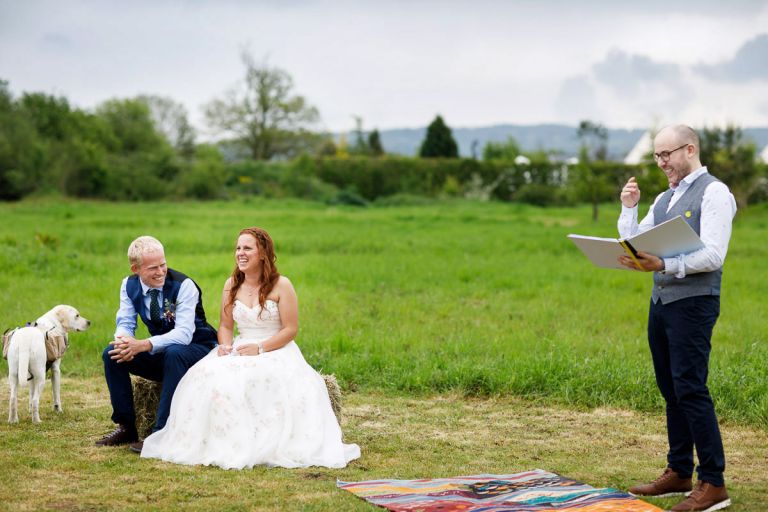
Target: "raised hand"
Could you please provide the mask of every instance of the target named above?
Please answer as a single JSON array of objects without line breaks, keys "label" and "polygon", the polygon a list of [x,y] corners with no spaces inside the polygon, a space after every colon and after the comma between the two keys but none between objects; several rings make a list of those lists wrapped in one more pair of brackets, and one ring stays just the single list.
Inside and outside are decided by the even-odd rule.
[{"label": "raised hand", "polygon": [[623,188],[620,195],[620,198],[623,205],[629,208],[635,207],[638,203],[641,195],[639,187],[634,176],[628,180],[628,181]]}]

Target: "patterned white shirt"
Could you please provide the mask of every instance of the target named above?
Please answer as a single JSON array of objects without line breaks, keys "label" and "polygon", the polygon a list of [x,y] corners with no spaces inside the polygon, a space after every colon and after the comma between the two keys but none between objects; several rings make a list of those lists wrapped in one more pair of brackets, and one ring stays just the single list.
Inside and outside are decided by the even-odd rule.
[{"label": "patterned white shirt", "polygon": [[[700,238],[704,244],[704,248],[685,255],[664,259],[665,268],[664,273],[673,274],[678,278],[683,278],[689,274],[714,271],[723,266],[732,232],[732,222],[737,210],[735,199],[725,184],[721,182],[712,182],[706,188],[702,197],[700,228]],[[663,193],[657,196],[644,219],[638,225],[638,206],[630,208],[623,206],[618,222],[618,230],[621,237],[626,238],[646,231],[654,226],[654,208]],[[686,176],[675,188],[667,211],[681,198],[697,178],[708,172],[707,167],[702,167]]]}]

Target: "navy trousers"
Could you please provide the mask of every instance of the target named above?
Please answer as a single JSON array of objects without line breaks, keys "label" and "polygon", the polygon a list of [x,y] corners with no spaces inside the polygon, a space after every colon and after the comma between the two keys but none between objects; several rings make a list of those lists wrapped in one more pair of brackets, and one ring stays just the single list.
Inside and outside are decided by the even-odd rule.
[{"label": "navy trousers", "polygon": [[657,384],[666,402],[667,429],[669,445],[668,466],[682,477],[691,477],[694,467],[693,451],[695,447],[699,462],[697,469],[698,479],[717,486],[724,485],[725,458],[717,419],[707,383],[712,330],[719,315],[720,303],[719,296],[698,296],[679,300],[666,304],[651,301],[648,325],[648,336]]},{"label": "navy trousers", "polygon": [[162,389],[153,433],[163,428],[168,418],[173,395],[178,384],[188,369],[210,352],[214,344],[192,343],[188,345],[169,344],[162,352],[155,354],[144,352],[137,355],[132,361],[119,363],[111,359],[108,352],[114,348],[110,345],[104,350],[102,356],[104,363],[105,375],[113,410],[112,419],[114,423],[125,425],[130,428],[135,426],[135,413],[130,375],[136,375],[150,380],[162,382]]}]

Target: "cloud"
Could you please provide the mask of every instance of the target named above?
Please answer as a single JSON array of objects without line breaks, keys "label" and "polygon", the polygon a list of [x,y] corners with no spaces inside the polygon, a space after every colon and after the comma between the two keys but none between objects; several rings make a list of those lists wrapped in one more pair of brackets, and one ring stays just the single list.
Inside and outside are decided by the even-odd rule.
[{"label": "cloud", "polygon": [[613,88],[618,92],[634,95],[643,92],[644,85],[657,83],[672,84],[680,80],[681,72],[680,68],[677,64],[657,62],[646,56],[629,54],[617,49],[611,49],[604,60],[593,65],[592,70],[597,80]]},{"label": "cloud", "polygon": [[731,60],[721,62],[713,65],[701,64],[694,66],[694,70],[708,78],[719,81],[730,82],[736,82],[752,80],[768,80],[768,38],[768,34],[760,34],[742,45]]},{"label": "cloud", "polygon": [[579,75],[566,78],[562,83],[555,102],[555,107],[559,116],[563,117],[573,122],[583,119],[593,119],[599,117],[599,110],[595,91],[589,79],[586,75]]},{"label": "cloud", "polygon": [[69,36],[62,33],[54,32],[50,32],[43,34],[39,41],[40,45],[44,48],[57,51],[61,51],[69,49],[73,46],[73,41]]}]

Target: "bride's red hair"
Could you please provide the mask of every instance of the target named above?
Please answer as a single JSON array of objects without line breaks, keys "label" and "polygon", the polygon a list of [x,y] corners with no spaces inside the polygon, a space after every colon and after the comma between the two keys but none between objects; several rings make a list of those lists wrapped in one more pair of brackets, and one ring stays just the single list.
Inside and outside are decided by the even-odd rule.
[{"label": "bride's red hair", "polygon": [[[257,227],[249,227],[241,230],[238,237],[245,234],[251,235],[256,241],[261,264],[260,268],[258,300],[261,308],[264,308],[268,296],[273,289],[278,280],[280,275],[276,266],[276,258],[273,241],[266,231]],[[228,302],[225,307],[232,307],[238,291],[245,279],[244,273],[242,273],[236,263],[231,276],[231,284],[229,292]]]}]

